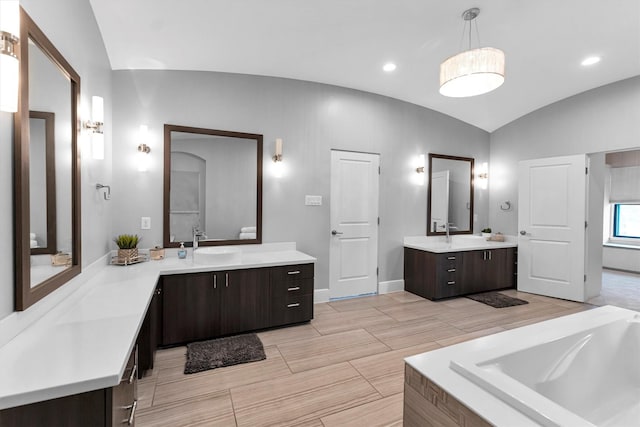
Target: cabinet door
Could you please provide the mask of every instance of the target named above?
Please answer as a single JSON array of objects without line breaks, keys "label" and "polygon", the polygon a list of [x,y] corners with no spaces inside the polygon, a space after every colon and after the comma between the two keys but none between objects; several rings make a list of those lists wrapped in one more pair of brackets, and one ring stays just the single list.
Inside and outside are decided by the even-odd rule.
[{"label": "cabinet door", "polygon": [[161,305],[160,301],[161,297],[161,284],[158,284],[149,306],[137,340],[138,348],[138,378],[142,378],[144,372],[153,368],[154,360],[154,355],[159,343],[158,335],[161,329]]},{"label": "cabinet door", "polygon": [[169,345],[211,338],[218,333],[218,315],[216,293],[213,284],[213,273],[197,273],[192,274],[164,276],[163,281],[163,296],[162,301],[163,309],[162,330],[162,345]]},{"label": "cabinet door", "polygon": [[514,283],[514,272],[513,249],[509,248],[487,250],[487,259],[485,263],[485,268],[484,275],[488,286],[492,289],[499,289],[511,287]]},{"label": "cabinet door", "polygon": [[269,295],[269,273],[267,269],[246,269],[215,273],[217,277],[217,288],[220,298],[220,335],[226,335],[265,328],[269,326],[269,312],[270,308]]}]

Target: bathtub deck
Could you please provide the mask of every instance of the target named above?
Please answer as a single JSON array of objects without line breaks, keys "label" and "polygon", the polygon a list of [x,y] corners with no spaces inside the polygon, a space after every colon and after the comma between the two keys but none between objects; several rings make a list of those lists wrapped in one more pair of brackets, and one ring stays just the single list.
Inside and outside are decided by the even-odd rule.
[{"label": "bathtub deck", "polygon": [[349,425],[402,425],[404,370],[405,357],[502,331],[588,309],[588,305],[510,291],[505,294],[530,301],[527,305],[498,309],[464,298],[435,302],[404,292],[319,304],[315,304],[315,319],[309,324],[260,333],[267,356],[267,360],[184,376],[185,346],[157,352],[155,369],[139,382],[139,409],[136,426],[213,425],[247,426],[270,425],[340,426]]}]

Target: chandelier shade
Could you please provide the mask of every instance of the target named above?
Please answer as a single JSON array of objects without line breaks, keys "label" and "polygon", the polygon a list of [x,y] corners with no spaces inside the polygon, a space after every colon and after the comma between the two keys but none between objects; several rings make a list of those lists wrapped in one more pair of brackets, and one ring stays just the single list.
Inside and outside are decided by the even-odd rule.
[{"label": "chandelier shade", "polygon": [[440,94],[449,97],[469,97],[483,94],[491,91],[502,85],[505,79],[505,56],[503,51],[495,48],[486,47],[464,51],[445,60],[440,66]]}]

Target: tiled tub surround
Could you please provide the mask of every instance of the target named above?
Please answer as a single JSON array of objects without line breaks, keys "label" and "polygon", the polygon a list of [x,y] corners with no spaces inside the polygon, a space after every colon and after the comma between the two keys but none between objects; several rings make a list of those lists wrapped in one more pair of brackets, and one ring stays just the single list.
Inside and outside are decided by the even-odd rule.
[{"label": "tiled tub surround", "polygon": [[[296,250],[295,242],[242,246],[242,258],[240,264],[210,266],[195,264],[190,250],[186,259],[178,259],[175,250],[167,250],[166,257],[163,261],[152,261],[124,267],[118,266],[105,266],[89,277],[85,277],[86,282],[30,326],[0,348],[0,409],[7,408],[117,385],[120,381],[160,275],[279,266],[284,265],[314,263],[316,259]],[[4,335],[9,335],[12,331],[0,331]]]},{"label": "tiled tub surround", "polygon": [[411,357],[406,359],[405,394],[405,420],[416,419],[416,404],[426,402],[432,412],[440,415],[451,425],[482,425],[483,419],[494,425],[539,425],[552,426],[575,425],[633,425],[637,423],[640,406],[637,398],[640,387],[640,366],[637,359],[640,351],[640,313],[611,306],[599,308],[547,321]]}]

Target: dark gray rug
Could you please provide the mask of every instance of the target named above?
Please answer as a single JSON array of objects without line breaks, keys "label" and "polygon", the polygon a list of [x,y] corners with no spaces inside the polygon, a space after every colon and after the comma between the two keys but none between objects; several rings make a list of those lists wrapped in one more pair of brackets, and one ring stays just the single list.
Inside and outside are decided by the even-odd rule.
[{"label": "dark gray rug", "polygon": [[502,308],[520,305],[528,304],[528,301],[523,300],[505,295],[498,292],[486,292],[483,293],[468,295],[466,297],[473,300],[486,304],[495,308]]},{"label": "dark gray rug", "polygon": [[185,374],[189,374],[222,367],[267,359],[266,357],[262,343],[255,333],[240,335],[187,344],[187,359],[184,371]]}]

